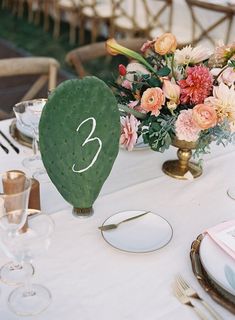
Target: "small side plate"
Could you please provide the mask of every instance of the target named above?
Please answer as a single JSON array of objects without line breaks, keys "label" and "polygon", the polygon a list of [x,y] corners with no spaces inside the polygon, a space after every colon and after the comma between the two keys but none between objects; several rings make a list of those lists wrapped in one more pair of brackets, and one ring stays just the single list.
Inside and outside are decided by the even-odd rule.
[{"label": "small side plate", "polygon": [[[154,251],[159,249],[165,246],[169,243],[172,238],[173,230],[169,222],[162,217],[154,213],[150,212],[143,216],[133,220],[125,222],[120,225],[115,229],[105,231],[101,231],[103,237],[105,241],[113,247],[122,251],[133,253],[146,253]],[[125,211],[117,213],[113,215],[104,221],[103,225],[120,223],[119,222],[137,215],[145,212],[149,210],[136,210],[134,211]]]}]

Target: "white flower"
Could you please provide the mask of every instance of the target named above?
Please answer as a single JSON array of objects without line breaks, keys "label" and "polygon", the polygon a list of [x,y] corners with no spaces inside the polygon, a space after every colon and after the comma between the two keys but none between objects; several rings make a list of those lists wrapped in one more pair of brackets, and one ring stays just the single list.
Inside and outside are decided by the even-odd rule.
[{"label": "white flower", "polygon": [[175,52],[175,62],[179,65],[188,65],[189,63],[194,64],[196,64],[205,60],[209,58],[211,54],[210,50],[199,45],[194,48],[191,47],[191,45],[188,45],[181,49],[177,49]]},{"label": "white flower", "polygon": [[128,81],[133,82],[134,80],[134,73],[147,74],[151,74],[143,65],[137,62],[132,62],[127,65],[126,70],[127,71],[126,78]]},{"label": "white flower", "polygon": [[227,120],[230,122],[234,122],[235,120],[235,92],[233,84],[230,88],[223,83],[218,84],[220,85],[213,88],[213,96],[209,97],[205,99],[205,103],[211,104],[216,110],[219,120],[229,119]]}]

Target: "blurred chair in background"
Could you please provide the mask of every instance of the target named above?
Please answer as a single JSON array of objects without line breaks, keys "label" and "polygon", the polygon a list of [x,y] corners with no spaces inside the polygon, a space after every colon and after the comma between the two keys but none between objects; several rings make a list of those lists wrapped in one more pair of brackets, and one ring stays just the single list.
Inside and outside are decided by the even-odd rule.
[{"label": "blurred chair in background", "polygon": [[[82,78],[88,74],[84,66],[84,63],[91,60],[104,56],[108,56],[105,45],[105,42],[99,42],[97,43],[96,43],[80,47],[71,51],[67,54],[65,59],[68,64],[72,65],[75,69],[79,77]],[[120,44],[132,50],[136,51],[140,51],[140,49],[143,44],[146,40],[147,39],[141,38],[130,38],[128,39],[123,39],[118,41],[119,43]]]},{"label": "blurred chair in background", "polygon": [[[69,25],[69,41],[71,45],[75,44],[76,43],[77,33],[77,28],[82,28],[80,16],[81,8],[81,1],[79,0],[56,0],[46,4],[45,11],[46,9],[46,18],[47,20],[50,15],[54,21],[54,29],[53,34],[54,38],[59,38],[60,35],[60,31],[61,21],[66,21]],[[47,29],[47,26],[45,26],[45,29]]]},{"label": "blurred chair in background", "polygon": [[28,75],[39,75],[39,77],[36,81],[24,95],[21,99],[21,101],[33,99],[37,93],[41,90],[44,85],[48,82],[48,91],[49,91],[55,88],[57,84],[57,76],[58,70],[60,66],[58,62],[54,58],[38,57],[25,57],[21,58],[0,59],[0,77],[8,77]]},{"label": "blurred chair in background", "polygon": [[173,0],[131,0],[127,1],[123,0],[119,0],[116,7],[117,13],[114,19],[114,26],[115,32],[119,33],[124,37],[129,37],[142,36],[148,38],[159,35],[164,32],[170,32],[172,27]]},{"label": "blurred chair in background", "polygon": [[86,26],[91,32],[91,43],[97,42],[97,37],[101,34],[106,37],[113,37],[114,33],[114,29],[113,22],[115,17],[119,14],[117,11],[120,1],[114,0],[104,0],[100,1],[92,0],[81,0],[81,20],[82,18],[81,25],[79,43],[82,44],[84,43],[84,31]]},{"label": "blurred chair in background", "polygon": [[[229,1],[215,1],[214,3],[210,1],[194,0],[185,0],[188,6],[191,13],[192,21],[192,44],[194,45],[206,38],[208,40],[214,45],[218,39],[216,32],[218,27],[222,28],[222,24],[224,24],[224,39],[225,43],[228,43],[230,36],[233,19],[235,12],[235,6],[229,5]],[[211,12],[211,16],[213,15],[212,21],[207,14],[206,19],[203,20],[199,10],[204,10]],[[211,36],[212,32],[215,32],[213,36]]]}]

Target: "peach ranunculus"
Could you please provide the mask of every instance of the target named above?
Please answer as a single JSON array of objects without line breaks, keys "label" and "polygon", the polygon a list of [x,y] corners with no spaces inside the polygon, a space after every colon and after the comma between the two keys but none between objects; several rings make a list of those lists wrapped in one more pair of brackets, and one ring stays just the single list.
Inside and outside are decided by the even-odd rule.
[{"label": "peach ranunculus", "polygon": [[175,123],[175,125],[176,137],[181,140],[183,140],[189,142],[196,141],[199,137],[200,129],[195,123],[193,120],[192,115],[192,109],[187,109],[189,110],[182,110],[179,115]]},{"label": "peach ranunculus", "polygon": [[160,112],[159,110],[161,109],[165,102],[165,98],[164,93],[161,88],[155,87],[153,88],[149,88],[146,90],[144,92],[141,99],[141,108],[148,112],[152,111],[151,112],[152,115],[158,116]]},{"label": "peach ranunculus", "polygon": [[124,117],[121,117],[121,129],[120,144],[125,147],[128,151],[131,151],[133,148],[136,142],[138,137],[137,133],[138,129],[138,125],[141,123],[132,115]]},{"label": "peach ranunculus", "polygon": [[161,55],[165,55],[166,54],[175,52],[175,51],[177,47],[177,42],[176,38],[173,34],[169,33],[166,33],[157,38],[154,45],[155,52]]},{"label": "peach ranunculus", "polygon": [[192,117],[194,121],[198,126],[201,130],[206,129],[213,127],[217,124],[217,115],[216,110],[212,107],[214,106],[203,104],[197,104],[192,110]]},{"label": "peach ranunculus", "polygon": [[166,98],[170,100],[167,102],[167,106],[169,110],[175,110],[180,102],[180,89],[179,85],[176,84],[171,81],[167,80],[164,80],[162,89]]}]

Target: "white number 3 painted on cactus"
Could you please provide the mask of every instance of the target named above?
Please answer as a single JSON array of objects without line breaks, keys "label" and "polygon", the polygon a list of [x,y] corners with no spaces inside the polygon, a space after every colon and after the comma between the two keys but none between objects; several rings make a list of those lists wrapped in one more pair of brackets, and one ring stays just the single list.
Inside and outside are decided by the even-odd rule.
[{"label": "white number 3 painted on cactus", "polygon": [[72,167],[72,171],[77,173],[81,173],[86,171],[93,166],[97,159],[102,147],[102,141],[97,137],[95,137],[91,138],[91,137],[95,130],[96,126],[96,122],[95,118],[91,117],[86,119],[82,122],[80,124],[77,128],[76,131],[78,132],[82,125],[89,121],[92,121],[92,127],[90,132],[88,136],[85,140],[82,145],[82,147],[86,145],[88,143],[94,141],[98,141],[99,145],[99,147],[93,159],[90,164],[86,167],[82,169],[78,170],[75,170],[75,164],[76,166],[75,162]]}]

